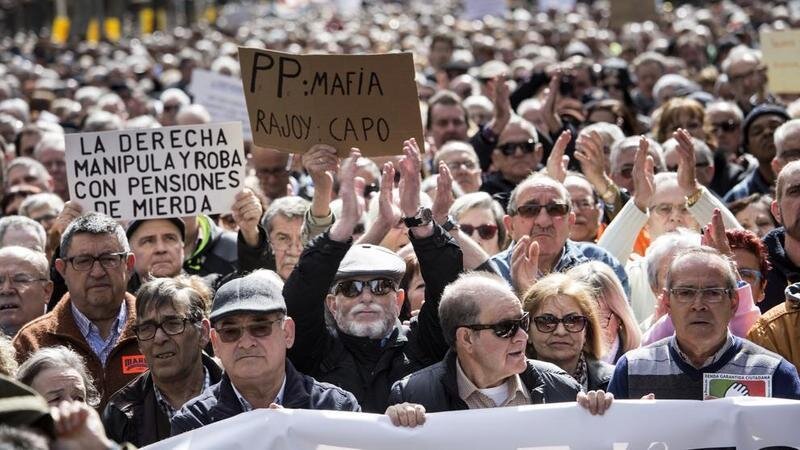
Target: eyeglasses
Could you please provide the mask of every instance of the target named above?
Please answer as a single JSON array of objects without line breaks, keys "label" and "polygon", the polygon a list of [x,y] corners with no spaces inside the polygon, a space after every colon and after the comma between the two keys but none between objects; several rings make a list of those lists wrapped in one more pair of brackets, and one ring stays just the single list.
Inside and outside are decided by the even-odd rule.
[{"label": "eyeglasses", "polygon": [[529,313],[525,312],[519,319],[506,320],[493,324],[481,324],[459,325],[458,328],[464,327],[475,331],[479,331],[489,329],[498,337],[503,339],[507,339],[515,336],[517,332],[520,328],[527,332],[530,324],[530,318]]},{"label": "eyeglasses", "polygon": [[7,279],[11,286],[18,287],[25,287],[30,284],[37,281],[49,281],[49,278],[37,278],[31,275],[19,273],[12,275],[0,275],[0,286],[4,286]]},{"label": "eyeglasses", "polygon": [[738,270],[740,277],[751,285],[755,285],[759,283],[763,276],[762,272],[758,270],[740,268]]},{"label": "eyeglasses", "polygon": [[667,203],[663,203],[655,206],[650,209],[657,214],[665,217],[671,215],[673,211],[677,211],[681,214],[685,214],[689,212],[686,204],[680,205],[675,205]]},{"label": "eyeglasses", "polygon": [[458,170],[462,168],[468,170],[473,170],[476,166],[476,162],[469,160],[460,160],[458,161],[450,161],[445,163],[450,170]]},{"label": "eyeglasses", "polygon": [[550,217],[560,217],[566,215],[570,209],[569,205],[564,203],[552,202],[545,205],[543,205],[532,203],[522,205],[518,207],[516,212],[510,215],[518,214],[522,217],[527,218],[532,218],[537,217],[542,209],[544,209]]},{"label": "eyeglasses", "polygon": [[706,303],[719,303],[730,297],[732,290],[728,288],[718,287],[700,288],[686,287],[670,288],[669,291],[670,293],[677,302],[685,304],[693,303],[698,296]]},{"label": "eyeglasses", "polygon": [[591,201],[587,199],[581,200],[572,200],[572,207],[576,210],[584,211],[594,209],[598,207],[599,203],[597,202]]},{"label": "eyeglasses", "polygon": [[510,142],[496,146],[505,156],[509,156],[515,153],[517,148],[521,149],[523,153],[529,154],[534,152],[536,145],[536,141],[532,139],[528,139],[527,141],[521,142]]},{"label": "eyeglasses", "polygon": [[183,333],[187,322],[195,323],[194,321],[188,318],[169,318],[159,323],[153,322],[146,322],[133,327],[135,333],[139,341],[146,341],[154,338],[159,328],[163,330],[165,334],[172,336]]},{"label": "eyeglasses", "polygon": [[463,232],[470,236],[477,230],[478,234],[481,239],[488,240],[494,238],[498,230],[497,225],[491,224],[484,224],[479,226],[475,226],[467,224],[460,224],[459,227]]},{"label": "eyeglasses", "polygon": [[533,319],[537,330],[543,333],[551,333],[555,331],[559,323],[563,324],[565,330],[571,333],[577,333],[583,331],[587,325],[588,319],[584,316],[577,314],[568,314],[562,318],[558,318],[551,314],[544,314]]},{"label": "eyeglasses", "polygon": [[333,293],[335,294],[340,293],[346,297],[351,298],[358,297],[362,293],[364,289],[368,287],[370,291],[373,295],[380,296],[388,294],[388,293],[396,290],[396,286],[393,280],[382,278],[365,281],[359,280],[348,280],[338,283],[335,287]]},{"label": "eyeglasses", "polygon": [[98,256],[88,255],[79,255],[62,259],[68,263],[70,263],[74,270],[79,271],[90,271],[93,267],[95,262],[99,262],[101,266],[106,269],[111,269],[119,267],[123,258],[127,256],[129,252],[118,252],[114,253],[106,253]]},{"label": "eyeglasses", "polygon": [[713,132],[716,133],[721,131],[727,133],[731,133],[739,129],[741,124],[739,122],[732,119],[729,119],[728,121],[712,123],[711,126]]},{"label": "eyeglasses", "polygon": [[215,330],[221,341],[225,343],[233,343],[239,341],[246,330],[249,335],[255,338],[269,337],[272,333],[274,323],[282,323],[285,317],[283,316],[277,319],[261,321],[242,326],[227,326],[215,327]]}]

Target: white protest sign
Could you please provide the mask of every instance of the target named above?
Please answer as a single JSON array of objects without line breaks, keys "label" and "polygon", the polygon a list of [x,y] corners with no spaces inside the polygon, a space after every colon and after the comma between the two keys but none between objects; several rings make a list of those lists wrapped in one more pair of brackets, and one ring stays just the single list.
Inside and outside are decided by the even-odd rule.
[{"label": "white protest sign", "polygon": [[384,415],[326,411],[258,409],[145,447],[154,450],[169,449],[214,450],[228,448],[286,450],[357,449],[401,450],[418,449],[488,450],[507,449],[684,449],[734,446],[738,449],[760,449],[772,446],[800,446],[800,434],[796,431],[800,419],[800,401],[743,397],[708,401],[632,400],[616,401],[603,416],[592,416],[573,402],[532,406],[497,408],[429,414],[423,426],[412,429],[393,426]]},{"label": "white protest sign", "polygon": [[464,5],[464,11],[461,17],[468,20],[473,20],[480,19],[486,16],[504,17],[508,9],[507,0],[465,0]]},{"label": "white protest sign", "polygon": [[233,204],[235,195],[242,189],[245,176],[245,162],[241,125],[236,122],[215,124],[167,127],[162,128],[74,134],[66,134],[66,156],[70,198],[80,204],[84,211],[97,211],[121,220],[187,216],[228,212]]},{"label": "white protest sign", "polygon": [[194,101],[207,109],[213,122],[238,121],[242,124],[243,136],[245,140],[252,140],[249,117],[246,106],[244,92],[241,78],[228,76],[202,69],[195,69],[192,73],[192,79],[188,89],[194,98]]}]

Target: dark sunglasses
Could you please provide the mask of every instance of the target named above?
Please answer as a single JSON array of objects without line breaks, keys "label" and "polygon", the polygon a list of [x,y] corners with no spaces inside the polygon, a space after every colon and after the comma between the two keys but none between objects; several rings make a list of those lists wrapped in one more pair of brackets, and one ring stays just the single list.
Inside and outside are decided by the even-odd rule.
[{"label": "dark sunglasses", "polygon": [[489,329],[499,338],[507,339],[514,336],[520,328],[527,332],[530,324],[530,318],[529,313],[525,312],[519,319],[502,321],[495,324],[482,324],[460,325],[459,328],[462,327],[477,331]]},{"label": "dark sunglasses", "polygon": [[256,338],[269,337],[272,333],[274,323],[279,323],[283,321],[284,317],[277,318],[279,319],[255,322],[245,326],[225,326],[215,327],[215,330],[221,341],[225,343],[233,343],[239,341],[243,335],[245,331],[253,337]]},{"label": "dark sunglasses", "polygon": [[532,218],[537,217],[542,209],[544,208],[547,213],[550,217],[560,217],[566,215],[570,209],[569,204],[552,202],[545,205],[536,204],[534,203],[521,205],[517,209],[516,213],[525,218]]},{"label": "dark sunglasses", "polygon": [[523,153],[529,154],[535,152],[536,142],[532,139],[522,142],[510,142],[496,146],[505,156],[509,156],[515,153],[517,148],[521,149]]},{"label": "dark sunglasses", "polygon": [[476,226],[465,224],[460,224],[459,227],[465,233],[471,237],[477,229],[479,237],[483,239],[488,240],[494,238],[498,230],[497,226],[493,224],[487,224]]},{"label": "dark sunglasses", "polygon": [[587,324],[588,320],[585,316],[574,314],[568,314],[562,318],[558,318],[550,314],[545,314],[540,316],[534,317],[533,321],[538,331],[545,333],[551,333],[555,331],[559,323],[563,323],[565,329],[571,333],[577,333],[583,331]]},{"label": "dark sunglasses", "polygon": [[372,294],[378,296],[385,295],[392,291],[396,291],[396,286],[393,280],[380,278],[366,281],[356,280],[348,280],[338,283],[335,287],[333,293],[335,294],[340,293],[346,297],[353,298],[358,297],[367,286]]},{"label": "dark sunglasses", "polygon": [[712,123],[712,130],[715,131],[720,130],[724,132],[729,133],[736,131],[740,127],[740,123],[732,119],[726,121],[717,123]]}]

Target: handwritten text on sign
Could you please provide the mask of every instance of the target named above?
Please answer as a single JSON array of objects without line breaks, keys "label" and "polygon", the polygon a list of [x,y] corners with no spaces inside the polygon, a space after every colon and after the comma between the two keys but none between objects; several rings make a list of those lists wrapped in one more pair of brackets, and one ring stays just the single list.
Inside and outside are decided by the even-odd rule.
[{"label": "handwritten text on sign", "polygon": [[189,216],[201,213],[220,213],[229,211],[234,201],[234,195],[243,188],[245,159],[243,148],[241,123],[224,123],[93,133],[71,134],[66,136],[66,152],[70,197],[81,205],[84,211],[98,211],[120,220]]},{"label": "handwritten text on sign", "polygon": [[800,79],[797,75],[800,70],[800,30],[787,30],[783,31],[761,32],[761,40],[764,62],[767,66],[769,90],[775,93],[800,93]]},{"label": "handwritten text on sign", "polygon": [[289,152],[301,153],[318,143],[333,145],[342,156],[352,147],[358,147],[366,155],[388,155],[401,153],[403,140],[413,137],[422,143],[422,127],[411,53],[372,55],[295,55],[271,51],[239,47],[243,83],[254,143],[260,146],[270,147]]}]

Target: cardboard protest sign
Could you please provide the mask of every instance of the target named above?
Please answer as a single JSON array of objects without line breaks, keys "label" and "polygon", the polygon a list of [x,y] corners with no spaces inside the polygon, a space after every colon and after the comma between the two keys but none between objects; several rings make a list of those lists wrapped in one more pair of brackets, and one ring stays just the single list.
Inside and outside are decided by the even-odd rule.
[{"label": "cardboard protest sign", "polygon": [[241,125],[235,122],[216,124],[167,127],[161,128],[73,134],[66,135],[67,175],[71,200],[78,202],[84,211],[98,211],[119,220],[190,216],[202,213],[208,214],[228,212],[233,204],[235,195],[242,189],[245,176],[245,161]]},{"label": "cardboard protest sign", "polygon": [[772,377],[769,375],[745,375],[714,373],[704,373],[703,384],[703,398],[710,398],[741,397],[743,396],[760,397],[772,397]]},{"label": "cardboard protest sign", "polygon": [[359,147],[366,156],[401,154],[403,140],[413,137],[422,142],[422,127],[411,53],[371,55],[295,55],[259,49],[239,47],[239,55],[243,83],[254,144],[294,153],[306,152],[312,145],[322,143],[335,147],[341,157],[348,154],[351,147]]},{"label": "cardboard protest sign", "polygon": [[188,89],[194,98],[194,101],[207,109],[213,122],[222,122],[234,120],[241,122],[244,139],[251,140],[252,136],[249,119],[245,102],[245,98],[241,81],[238,77],[233,77],[202,69],[195,69],[192,73],[192,79]]},{"label": "cardboard protest sign", "polygon": [[800,70],[800,30],[786,30],[784,31],[762,32],[760,37],[763,56],[763,60],[767,67],[769,91],[775,93],[800,93],[800,78],[798,74]]},{"label": "cardboard protest sign", "polygon": [[631,0],[610,0],[610,7],[609,25],[613,28],[617,28],[621,27],[627,23],[638,22],[644,22],[650,20],[655,21],[657,18],[657,3],[661,3],[654,0],[633,1]]}]

